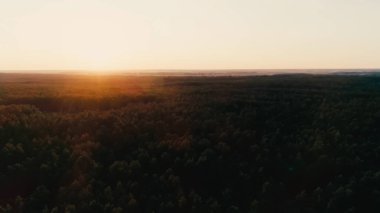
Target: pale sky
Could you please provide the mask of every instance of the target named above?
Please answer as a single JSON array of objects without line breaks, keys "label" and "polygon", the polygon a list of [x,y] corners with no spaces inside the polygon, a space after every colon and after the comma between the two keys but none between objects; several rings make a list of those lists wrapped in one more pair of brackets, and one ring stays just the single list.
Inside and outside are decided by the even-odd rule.
[{"label": "pale sky", "polygon": [[157,69],[258,69],[299,68],[380,68],[380,0],[375,0],[0,0],[0,70],[18,70],[81,69],[92,70]]}]

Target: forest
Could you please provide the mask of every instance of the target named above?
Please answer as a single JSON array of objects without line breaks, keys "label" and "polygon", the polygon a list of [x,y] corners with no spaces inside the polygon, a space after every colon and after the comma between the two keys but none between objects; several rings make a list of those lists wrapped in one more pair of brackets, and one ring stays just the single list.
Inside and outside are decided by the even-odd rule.
[{"label": "forest", "polygon": [[3,74],[0,78],[0,212],[41,212],[45,213],[104,212],[120,213],[125,212],[163,213],[178,212],[309,212],[380,212],[380,76],[363,76],[291,74],[264,76],[148,76],[37,74]]}]

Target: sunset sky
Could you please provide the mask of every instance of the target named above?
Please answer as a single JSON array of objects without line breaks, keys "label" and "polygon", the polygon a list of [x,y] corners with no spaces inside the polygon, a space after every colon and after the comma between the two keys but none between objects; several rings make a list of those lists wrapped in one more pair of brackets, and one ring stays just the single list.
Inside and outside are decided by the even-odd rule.
[{"label": "sunset sky", "polygon": [[0,70],[116,70],[139,69],[245,69],[338,68],[380,68],[380,1],[376,0],[0,0]]}]

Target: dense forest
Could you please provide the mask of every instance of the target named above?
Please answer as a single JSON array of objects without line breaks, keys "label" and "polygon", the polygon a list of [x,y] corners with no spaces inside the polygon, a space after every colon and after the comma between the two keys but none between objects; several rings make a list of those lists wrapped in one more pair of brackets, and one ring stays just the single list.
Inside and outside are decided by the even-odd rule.
[{"label": "dense forest", "polygon": [[380,212],[380,77],[372,76],[308,75],[286,75],[239,77],[205,77],[65,75],[0,74],[0,212],[44,212],[48,213],[69,212],[145,212],[150,213],[195,212]]}]

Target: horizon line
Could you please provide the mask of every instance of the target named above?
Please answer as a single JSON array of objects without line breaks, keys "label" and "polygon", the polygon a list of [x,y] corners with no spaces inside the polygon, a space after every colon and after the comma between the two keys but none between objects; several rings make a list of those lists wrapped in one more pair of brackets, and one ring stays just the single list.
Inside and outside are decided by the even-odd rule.
[{"label": "horizon line", "polygon": [[376,68],[207,68],[203,69],[201,68],[191,69],[179,68],[161,69],[163,68],[155,69],[0,69],[0,72],[7,72],[38,71],[47,72],[51,71],[56,72],[108,72],[106,71],[115,72],[163,72],[168,71],[166,72],[179,71],[304,71],[323,71],[346,70],[380,70],[380,67]]}]

